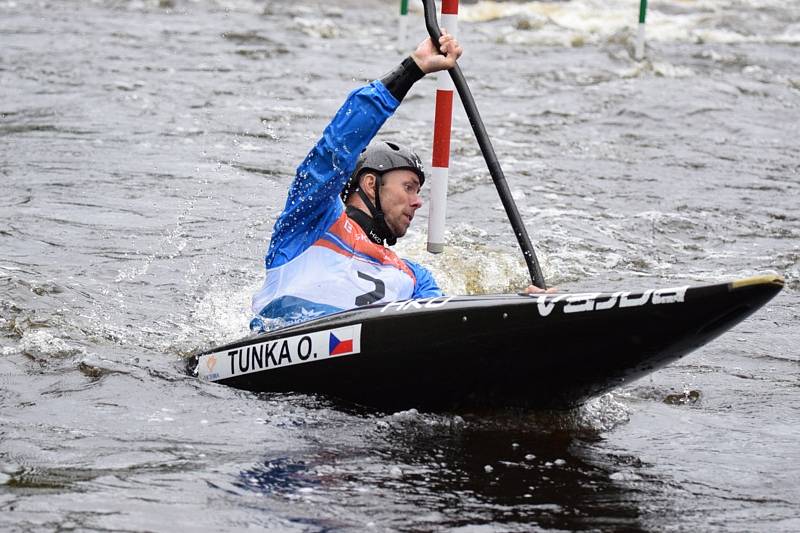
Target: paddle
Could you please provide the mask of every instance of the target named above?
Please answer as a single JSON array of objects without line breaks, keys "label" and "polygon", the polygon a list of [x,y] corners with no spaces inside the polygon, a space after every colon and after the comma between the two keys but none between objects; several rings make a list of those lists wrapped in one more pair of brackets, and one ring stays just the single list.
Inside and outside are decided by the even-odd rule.
[{"label": "paddle", "polygon": [[[533,284],[543,289],[547,288],[533,248],[528,235],[510,191],[503,172],[498,161],[467,83],[457,63],[453,68],[448,71],[458,92],[499,195],[523,253]],[[424,13],[426,26],[429,34],[434,43],[438,43],[441,33],[436,16],[434,0],[423,0]]]}]

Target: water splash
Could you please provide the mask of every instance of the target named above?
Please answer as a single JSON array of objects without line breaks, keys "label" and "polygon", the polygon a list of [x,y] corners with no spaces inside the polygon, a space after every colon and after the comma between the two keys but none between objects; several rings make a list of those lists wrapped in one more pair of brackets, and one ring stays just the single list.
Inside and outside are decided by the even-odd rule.
[{"label": "water splash", "polygon": [[17,346],[12,348],[5,348],[3,353],[6,355],[13,353],[21,353],[29,356],[36,360],[48,361],[54,358],[61,358],[79,355],[86,355],[86,350],[82,347],[73,345],[45,330],[40,329],[24,330],[22,336]]}]

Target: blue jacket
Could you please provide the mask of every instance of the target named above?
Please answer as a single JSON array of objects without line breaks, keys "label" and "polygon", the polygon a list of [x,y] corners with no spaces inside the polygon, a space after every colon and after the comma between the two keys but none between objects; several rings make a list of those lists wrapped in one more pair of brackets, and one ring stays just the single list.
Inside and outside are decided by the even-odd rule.
[{"label": "blue jacket", "polygon": [[265,261],[266,277],[263,286],[253,297],[252,310],[259,316],[251,324],[251,329],[263,330],[367,304],[443,295],[429,271],[416,263],[398,258],[390,249],[371,242],[359,225],[347,217],[339,195],[355,167],[360,154],[400,104],[379,80],[352,92],[324,131],[322,137],[302,162],[290,187],[284,210],[277,219]]}]

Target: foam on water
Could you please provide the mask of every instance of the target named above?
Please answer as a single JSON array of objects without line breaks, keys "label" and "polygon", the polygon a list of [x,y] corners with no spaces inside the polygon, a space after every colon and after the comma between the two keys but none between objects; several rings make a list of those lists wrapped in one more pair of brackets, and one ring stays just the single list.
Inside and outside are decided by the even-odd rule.
[{"label": "foam on water", "polygon": [[423,264],[430,269],[440,286],[446,294],[470,294],[511,293],[523,290],[529,283],[521,252],[516,253],[494,246],[489,245],[486,241],[487,233],[468,224],[459,224],[446,232],[445,239],[446,244],[444,252],[440,254],[431,254],[426,251],[427,236],[421,232],[412,230],[399,242],[395,248],[398,255]]},{"label": "foam on water", "polygon": [[[638,19],[638,3],[603,0],[575,0],[568,2],[499,2],[483,0],[460,7],[459,18],[474,23],[508,19],[513,25],[498,29],[497,41],[512,44],[567,46],[582,46],[602,43],[623,34],[626,40],[632,44]],[[771,0],[765,2],[754,0],[743,3],[730,0],[722,2],[692,2],[691,9],[687,9],[683,2],[673,0],[649,4],[647,19],[647,41],[733,44],[731,43],[769,43],[792,44],[800,43],[798,24],[788,25],[779,32],[763,34],[751,34],[724,27],[730,13],[740,13],[745,19],[748,12],[766,9],[778,10],[785,9],[785,3]]]},{"label": "foam on water", "polygon": [[23,332],[17,349],[18,353],[24,353],[36,359],[43,359],[47,360],[51,358],[72,356],[79,355],[85,355],[86,351],[83,347],[75,346],[45,330],[28,330]]}]

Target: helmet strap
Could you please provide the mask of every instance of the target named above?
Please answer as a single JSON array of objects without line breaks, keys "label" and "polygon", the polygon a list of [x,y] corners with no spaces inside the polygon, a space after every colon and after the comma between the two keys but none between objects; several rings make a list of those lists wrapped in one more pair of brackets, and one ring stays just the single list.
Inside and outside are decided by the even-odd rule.
[{"label": "helmet strap", "polygon": [[351,214],[351,211],[363,212],[355,208],[347,210],[347,214],[357,222],[362,227],[372,240],[378,244],[382,244],[385,242],[390,246],[396,244],[396,237],[386,223],[384,214],[381,209],[380,196],[381,175],[376,173],[375,186],[375,203],[372,202],[360,186],[356,192],[369,210],[371,215],[371,220],[370,218]]}]

